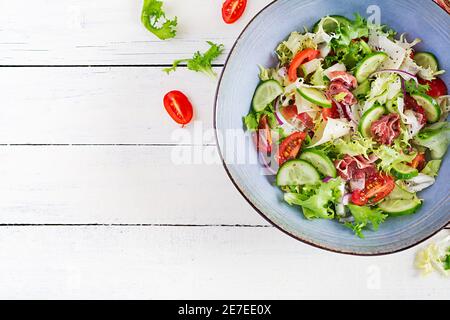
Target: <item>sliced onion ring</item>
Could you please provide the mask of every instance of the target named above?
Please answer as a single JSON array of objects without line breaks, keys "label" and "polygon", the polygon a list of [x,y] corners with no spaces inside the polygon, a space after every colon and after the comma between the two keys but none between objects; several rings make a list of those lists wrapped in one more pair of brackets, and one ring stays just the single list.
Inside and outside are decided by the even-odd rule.
[{"label": "sliced onion ring", "polygon": [[374,75],[386,73],[396,73],[402,77],[402,79],[406,80],[407,81],[413,79],[418,85],[419,83],[417,78],[414,74],[404,71],[405,70],[393,69],[385,69],[374,73],[371,75]]}]

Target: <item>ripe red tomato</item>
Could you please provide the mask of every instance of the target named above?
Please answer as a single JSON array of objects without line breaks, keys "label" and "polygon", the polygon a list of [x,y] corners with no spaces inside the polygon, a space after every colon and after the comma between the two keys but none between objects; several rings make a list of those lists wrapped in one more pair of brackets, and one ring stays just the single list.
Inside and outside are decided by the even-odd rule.
[{"label": "ripe red tomato", "polygon": [[257,150],[262,153],[269,154],[272,152],[272,142],[273,144],[271,130],[268,119],[267,115],[265,115],[260,118],[259,124],[258,131],[256,135],[256,140]]},{"label": "ripe red tomato", "polygon": [[322,108],[321,113],[322,111],[322,116],[324,120],[327,120],[328,118],[337,119],[340,117],[337,107],[334,101],[333,100],[332,107],[330,108]]},{"label": "ripe red tomato", "polygon": [[367,203],[374,204],[378,202],[383,199],[391,193],[395,187],[395,183],[393,178],[382,173],[378,173],[378,174],[368,177],[364,190],[357,190],[353,191],[351,198],[351,202],[359,206],[363,206],[367,204]]},{"label": "ripe red tomato", "polygon": [[437,78],[431,81],[429,81],[419,78],[419,83],[423,85],[429,85],[430,89],[428,90],[427,94],[432,97],[439,97],[448,94],[448,90],[446,85],[444,81],[439,78]]},{"label": "ripe red tomato", "polygon": [[222,16],[225,23],[230,24],[231,24],[237,21],[243,14],[245,10],[247,4],[247,0],[227,0],[223,3],[222,12]]},{"label": "ripe red tomato", "polygon": [[425,166],[426,161],[425,154],[423,153],[419,153],[413,160],[409,165],[410,166],[419,170],[420,172]]},{"label": "ripe red tomato", "polygon": [[295,159],[300,151],[303,142],[306,137],[306,133],[302,132],[295,132],[285,139],[283,141],[280,146],[279,151],[278,158],[279,166],[289,160]]},{"label": "ripe red tomato", "polygon": [[298,69],[302,64],[312,60],[316,58],[316,57],[320,55],[320,51],[309,48],[300,52],[295,56],[290,65],[288,71],[289,81],[293,82],[298,78],[297,71]]},{"label": "ripe red tomato", "polygon": [[170,92],[165,95],[163,100],[164,106],[166,110],[173,120],[179,124],[184,125],[188,124],[192,120],[193,116],[193,109],[192,105],[186,96],[182,92],[174,90]]}]

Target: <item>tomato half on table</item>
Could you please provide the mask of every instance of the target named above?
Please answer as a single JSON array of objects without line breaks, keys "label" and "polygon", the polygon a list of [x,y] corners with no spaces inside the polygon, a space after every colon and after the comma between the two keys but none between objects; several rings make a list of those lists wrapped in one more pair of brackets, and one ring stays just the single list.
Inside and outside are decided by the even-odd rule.
[{"label": "tomato half on table", "polygon": [[306,132],[295,132],[283,140],[280,146],[279,151],[278,158],[278,162],[280,166],[289,160],[295,159],[299,153],[303,142],[306,137]]},{"label": "tomato half on table", "polygon": [[419,78],[419,83],[423,85],[429,85],[429,89],[427,92],[428,95],[435,98],[438,97],[448,94],[448,90],[446,85],[444,81],[439,78],[437,78],[431,81],[429,81]]},{"label": "tomato half on table", "polygon": [[225,23],[230,24],[231,24],[237,21],[243,14],[245,10],[247,4],[247,0],[227,0],[223,3],[222,12],[222,16]]},{"label": "tomato half on table", "polygon": [[395,183],[393,178],[387,175],[380,173],[367,178],[366,185],[364,190],[357,190],[353,191],[351,198],[351,202],[359,206],[363,206],[367,204],[374,204],[380,201],[390,194],[395,188]]},{"label": "tomato half on table", "polygon": [[185,94],[179,91],[175,90],[169,92],[165,95],[163,100],[164,106],[166,110],[173,120],[179,124],[184,125],[188,124],[192,120],[193,116],[193,107],[191,103]]}]

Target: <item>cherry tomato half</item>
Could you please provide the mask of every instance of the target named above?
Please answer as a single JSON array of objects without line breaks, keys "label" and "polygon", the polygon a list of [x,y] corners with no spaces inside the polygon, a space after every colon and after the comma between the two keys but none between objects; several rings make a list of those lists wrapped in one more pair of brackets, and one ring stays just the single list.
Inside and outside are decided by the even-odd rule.
[{"label": "cherry tomato half", "polygon": [[332,104],[332,107],[330,108],[322,108],[321,113],[324,120],[327,120],[328,118],[337,119],[340,117],[337,107],[336,103],[333,100]]},{"label": "cherry tomato half", "polygon": [[419,78],[419,83],[423,85],[429,85],[430,89],[428,90],[427,94],[432,97],[439,97],[448,94],[448,90],[446,85],[444,81],[439,78],[437,78],[431,81],[429,81]]},{"label": "cherry tomato half", "polygon": [[409,165],[410,166],[414,168],[419,170],[420,171],[425,167],[426,161],[425,154],[423,153],[419,153],[413,160]]},{"label": "cherry tomato half", "polygon": [[245,10],[247,4],[247,0],[226,0],[223,5],[222,10],[222,16],[225,23],[230,24],[231,24],[237,21],[243,14]]},{"label": "cherry tomato half", "polygon": [[295,159],[300,151],[303,142],[306,137],[306,133],[302,132],[295,132],[288,137],[284,139],[280,146],[279,151],[278,159],[279,165],[281,165],[289,160]]},{"label": "cherry tomato half", "polygon": [[379,173],[367,178],[366,184],[364,190],[357,190],[353,191],[351,198],[351,202],[359,206],[363,206],[367,204],[367,203],[374,204],[378,202],[383,199],[391,193],[395,187],[395,183],[393,178],[384,174]]},{"label": "cherry tomato half", "polygon": [[192,120],[193,116],[193,109],[192,105],[186,96],[186,95],[179,91],[174,90],[170,92],[165,95],[163,100],[165,109],[174,121],[183,126],[187,124]]},{"label": "cherry tomato half", "polygon": [[260,118],[258,130],[256,137],[256,141],[257,149],[260,152],[264,154],[270,154],[272,151],[272,142],[273,144],[272,138],[271,129],[269,124],[268,117],[265,115]]},{"label": "cherry tomato half", "polygon": [[298,53],[294,58],[291,63],[289,67],[288,73],[290,82],[293,82],[298,78],[297,71],[300,66],[304,63],[305,63],[314,59],[318,56],[320,55],[320,51],[308,48]]}]

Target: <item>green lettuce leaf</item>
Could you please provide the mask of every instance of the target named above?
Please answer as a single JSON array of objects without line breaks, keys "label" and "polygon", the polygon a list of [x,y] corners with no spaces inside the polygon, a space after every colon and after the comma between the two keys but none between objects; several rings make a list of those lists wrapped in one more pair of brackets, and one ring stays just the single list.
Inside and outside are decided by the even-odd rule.
[{"label": "green lettuce leaf", "polygon": [[428,91],[430,87],[427,85],[418,84],[413,80],[412,79],[410,80],[405,82],[405,88],[406,92],[410,94],[410,95],[415,94],[427,94]]},{"label": "green lettuce leaf", "polygon": [[347,222],[345,225],[353,230],[360,238],[365,238],[362,232],[367,226],[371,225],[374,231],[378,230],[380,224],[384,222],[387,217],[388,216],[382,213],[381,209],[377,208],[372,208],[365,206],[360,206],[349,204],[348,207],[351,213],[354,218],[354,222],[352,223]]},{"label": "green lettuce leaf", "polygon": [[340,46],[349,46],[353,39],[358,39],[364,37],[368,37],[369,33],[369,28],[366,20],[360,15],[356,13],[355,20],[348,24],[341,24],[339,28],[336,31],[337,38],[331,41],[332,47],[336,48]]},{"label": "green lettuce leaf", "polygon": [[334,179],[326,183],[322,182],[320,184],[313,186],[307,186],[301,189],[299,193],[287,193],[284,195],[284,199],[288,204],[301,206],[305,217],[310,220],[315,218],[328,219],[333,219],[335,214],[333,204],[338,201],[341,195],[339,188],[342,182],[340,178]]},{"label": "green lettuce leaf", "polygon": [[297,53],[307,48],[317,49],[317,45],[314,41],[312,37],[313,34],[301,34],[298,32],[292,32],[287,40],[280,43],[276,50],[276,53],[280,61],[281,65],[289,64],[294,57]]},{"label": "green lettuce leaf", "polygon": [[224,49],[224,44],[216,44],[210,41],[206,41],[211,47],[203,54],[197,51],[191,59],[180,59],[174,61],[172,67],[163,69],[164,72],[168,73],[176,71],[179,64],[183,63],[187,63],[187,68],[192,71],[201,72],[213,78],[217,77],[217,74],[213,71],[212,66],[212,62],[221,55]]},{"label": "green lettuce leaf", "polygon": [[428,162],[425,167],[422,171],[421,173],[432,177],[436,177],[437,176],[441,166],[442,160],[432,160]]},{"label": "green lettuce leaf", "polygon": [[356,134],[335,140],[334,143],[334,148],[339,155],[347,155],[354,156],[363,155],[367,157],[372,153],[375,143],[371,138],[364,138],[357,133]]},{"label": "green lettuce leaf", "polygon": [[171,20],[166,18],[165,13],[162,8],[164,2],[156,0],[144,0],[141,16],[141,22],[146,28],[148,30],[158,37],[159,39],[164,40],[172,38],[176,36],[177,17]]},{"label": "green lettuce leaf", "polygon": [[417,154],[413,152],[409,154],[404,153],[400,148],[395,145],[391,147],[385,145],[381,145],[378,149],[374,150],[375,155],[379,158],[380,162],[378,164],[378,168],[388,173],[391,171],[393,165],[403,162],[409,163],[413,161]]}]

